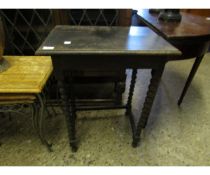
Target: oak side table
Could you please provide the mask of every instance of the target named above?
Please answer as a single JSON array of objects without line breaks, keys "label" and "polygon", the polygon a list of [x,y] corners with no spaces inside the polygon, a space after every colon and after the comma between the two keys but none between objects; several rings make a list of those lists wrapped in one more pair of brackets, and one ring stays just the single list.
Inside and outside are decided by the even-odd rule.
[{"label": "oak side table", "polygon": [[50,56],[3,56],[8,63],[10,67],[5,71],[0,74],[0,112],[18,112],[23,109],[23,105],[29,105],[32,110],[32,120],[33,125],[37,132],[43,144],[45,144],[49,150],[51,150],[51,146],[47,141],[44,134],[43,129],[43,125],[44,117],[43,113],[45,109],[45,102],[44,98],[42,94],[43,89],[53,69],[51,58]]},{"label": "oak side table", "polygon": [[[78,140],[76,136],[76,112],[78,109],[75,102],[74,86],[74,72],[82,70],[92,70],[103,71],[124,70],[127,68],[132,68],[132,78],[130,87],[128,100],[126,105],[117,105],[112,107],[112,109],[118,108],[122,108],[126,109],[126,113],[129,117],[133,136],[132,146],[136,147],[140,140],[140,135],[141,131],[148,119],[159,84],[160,79],[164,70],[164,67],[167,62],[171,60],[175,60],[177,55],[181,55],[181,52],[161,37],[148,28],[146,27],[113,27],[91,26],[75,26],[61,25],[55,27],[49,34],[45,40],[37,50],[35,55],[50,55],[52,58],[54,69],[54,74],[57,80],[64,108],[68,131],[70,144],[72,151],[76,151]],[[131,110],[132,98],[136,80],[137,69],[152,69],[151,72],[152,76],[148,90],[141,116],[135,121]],[[71,77],[68,90],[67,87],[64,80],[66,71],[71,73]]]}]

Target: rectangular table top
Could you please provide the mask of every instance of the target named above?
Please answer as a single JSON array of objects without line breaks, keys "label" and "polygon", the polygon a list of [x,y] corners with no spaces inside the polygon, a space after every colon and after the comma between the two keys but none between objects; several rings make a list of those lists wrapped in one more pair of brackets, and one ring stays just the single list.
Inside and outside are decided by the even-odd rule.
[{"label": "rectangular table top", "polygon": [[51,58],[50,56],[4,56],[4,59],[9,62],[10,67],[5,71],[1,73],[0,74],[0,93],[25,93],[23,94],[30,93],[40,93],[42,90],[53,69]]},{"label": "rectangular table top", "polygon": [[121,27],[89,26],[75,26],[61,25],[55,27],[50,33],[42,44],[36,52],[36,55],[57,55],[70,54],[85,55],[89,54],[100,55],[121,55],[125,54],[134,55],[149,55],[153,56],[158,55],[180,55],[181,52],[161,37],[148,28],[146,27]]}]

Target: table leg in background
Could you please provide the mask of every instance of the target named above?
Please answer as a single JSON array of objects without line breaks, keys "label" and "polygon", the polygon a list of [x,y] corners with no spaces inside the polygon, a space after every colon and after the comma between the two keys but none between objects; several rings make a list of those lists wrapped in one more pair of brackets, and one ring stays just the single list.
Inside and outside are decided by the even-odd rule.
[{"label": "table leg in background", "polygon": [[129,116],[130,123],[132,131],[133,138],[133,140],[135,135],[135,131],[136,125],[135,127],[134,117],[132,111],[132,99],[134,91],[136,81],[137,73],[137,69],[133,69],[132,72],[131,81],[129,90],[128,99],[126,106],[126,115]]},{"label": "table leg in background", "polygon": [[192,68],[187,80],[183,89],[180,97],[178,101],[178,105],[180,106],[187,91],[194,77],[201,62],[204,56],[205,55],[203,55],[196,57],[196,58]]},{"label": "table leg in background", "polygon": [[130,115],[131,113],[132,103],[132,99],[134,91],[136,81],[137,73],[137,69],[133,69],[132,71],[132,75],[131,80],[129,91],[128,100],[126,106],[126,115]]}]

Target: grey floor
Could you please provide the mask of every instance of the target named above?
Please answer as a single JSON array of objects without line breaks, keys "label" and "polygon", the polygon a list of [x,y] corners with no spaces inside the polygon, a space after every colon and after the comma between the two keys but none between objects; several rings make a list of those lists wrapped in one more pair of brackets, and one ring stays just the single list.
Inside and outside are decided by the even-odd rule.
[{"label": "grey floor", "polygon": [[[53,143],[54,152],[50,153],[40,142],[32,127],[30,115],[19,116],[12,116],[12,121],[6,118],[0,120],[0,165],[72,165],[169,165],[210,165],[210,89],[210,81],[209,77],[210,73],[210,54],[206,55],[186,96],[181,107],[177,107],[177,101],[194,60],[177,61],[168,63],[165,69],[151,113],[148,124],[142,135],[141,145],[135,149],[131,147],[131,132],[128,119],[124,115],[124,111],[122,110],[83,112],[78,113],[79,119],[77,123],[78,136],[80,140],[79,149],[77,153],[72,153],[69,147],[64,116],[60,115],[47,119],[48,128],[46,128],[48,137]],[[150,70],[139,70],[138,75],[138,79],[135,90],[133,108],[134,113],[139,117],[138,113],[141,112],[142,105],[150,78]],[[128,80],[129,82],[130,75],[130,71],[128,71]]]}]

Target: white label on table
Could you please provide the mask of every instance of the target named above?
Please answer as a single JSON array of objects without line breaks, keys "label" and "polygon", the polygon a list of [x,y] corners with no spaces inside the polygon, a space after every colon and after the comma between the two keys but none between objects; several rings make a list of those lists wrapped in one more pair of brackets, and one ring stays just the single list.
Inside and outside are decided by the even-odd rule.
[{"label": "white label on table", "polygon": [[43,48],[41,49],[46,50],[54,50],[54,46],[43,46]]},{"label": "white label on table", "polygon": [[67,45],[71,44],[71,41],[64,41],[64,44]]},{"label": "white label on table", "polygon": [[206,17],[206,20],[210,20],[210,17]]}]

